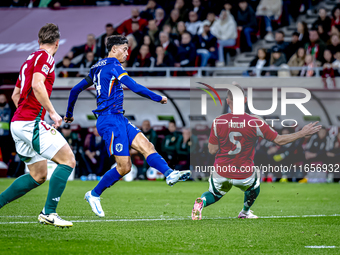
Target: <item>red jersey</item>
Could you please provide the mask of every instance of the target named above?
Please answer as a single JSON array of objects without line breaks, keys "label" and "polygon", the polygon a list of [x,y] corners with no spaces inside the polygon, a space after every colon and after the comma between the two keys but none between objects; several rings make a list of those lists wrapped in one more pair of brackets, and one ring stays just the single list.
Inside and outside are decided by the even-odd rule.
[{"label": "red jersey", "polygon": [[261,118],[255,115],[243,114],[245,115],[234,115],[229,113],[220,116],[215,119],[212,125],[209,141],[210,144],[219,145],[219,149],[216,155],[214,165],[216,172],[221,176],[232,179],[244,179],[250,177],[253,172],[255,148],[257,141],[259,137],[272,141],[276,138],[278,133],[274,130]]},{"label": "red jersey", "polygon": [[55,79],[54,64],[55,62],[53,57],[46,50],[41,49],[29,55],[29,56],[22,66],[20,70],[19,76],[16,85],[16,87],[20,88],[20,98],[18,103],[18,107],[12,119],[12,122],[17,121],[34,121],[37,117],[43,121],[46,111],[35,97],[32,87],[32,81],[34,73],[39,73],[43,74],[46,78],[45,83],[44,82],[49,98],[52,92],[52,87]]}]

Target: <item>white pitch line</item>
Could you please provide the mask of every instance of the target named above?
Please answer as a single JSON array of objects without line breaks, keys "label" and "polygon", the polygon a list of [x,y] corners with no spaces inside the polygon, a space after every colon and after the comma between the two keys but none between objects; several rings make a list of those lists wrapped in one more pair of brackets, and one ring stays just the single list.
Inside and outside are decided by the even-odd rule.
[{"label": "white pitch line", "polygon": [[337,248],[337,246],[327,246],[321,245],[323,246],[305,246],[305,248],[311,248],[315,249],[326,248]]},{"label": "white pitch line", "polygon": [[[189,220],[192,218],[189,216],[187,217],[163,218],[148,218],[126,219],[109,219],[87,220],[75,220],[71,222],[78,223],[82,223],[103,222],[132,222],[153,221],[162,221]],[[334,214],[332,215],[306,215],[276,216],[261,216],[258,218],[263,219],[272,219],[288,218],[292,218],[325,217],[339,217],[340,215],[340,214]],[[38,223],[35,221],[11,221],[9,222],[0,222],[0,225],[9,224],[25,224]],[[203,217],[203,219],[210,220],[236,219],[238,218],[236,217]],[[82,216],[66,216],[66,218],[69,217],[84,217]],[[23,216],[16,216],[19,217],[25,217]],[[11,217],[15,217],[13,216],[8,216]],[[30,217],[34,217],[32,216],[27,216]],[[1,217],[5,217],[7,216],[3,216]]]}]

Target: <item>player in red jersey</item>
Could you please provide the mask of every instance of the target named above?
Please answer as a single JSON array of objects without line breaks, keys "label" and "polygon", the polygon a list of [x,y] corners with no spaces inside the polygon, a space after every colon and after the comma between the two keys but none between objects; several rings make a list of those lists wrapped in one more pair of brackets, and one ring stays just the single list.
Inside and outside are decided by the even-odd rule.
[{"label": "player in red jersey", "polygon": [[[21,160],[25,162],[30,172],[18,178],[4,191],[0,195],[0,208],[30,191],[45,182],[47,175],[47,159],[59,164],[50,178],[49,190],[45,206],[39,216],[38,219],[40,223],[49,224],[61,227],[69,227],[73,225],[71,222],[61,219],[56,212],[56,208],[66,185],[67,180],[72,171],[75,166],[75,159],[72,151],[68,144],[61,134],[56,129],[62,124],[62,119],[55,110],[49,98],[51,94],[53,85],[55,78],[54,65],[54,56],[58,49],[59,45],[60,34],[59,29],[56,25],[49,23],[41,28],[38,35],[39,39],[39,50],[29,55],[20,70],[19,77],[12,95],[12,98],[17,108],[11,123],[11,132],[16,145],[16,150]],[[44,121],[45,111],[49,112],[50,117],[55,123],[51,126]]]},{"label": "player in red jersey", "polygon": [[[311,123],[304,126],[302,130],[292,134],[280,135],[275,131],[261,118],[255,115],[250,115],[246,113],[242,115],[233,115],[233,94],[228,90],[227,102],[232,112],[218,117],[213,122],[210,135],[208,147],[210,153],[215,154],[214,170],[209,179],[209,191],[202,194],[202,197],[196,199],[192,213],[192,220],[200,220],[202,216],[201,212],[203,208],[216,202],[234,186],[238,187],[245,192],[244,199],[244,206],[238,217],[241,218],[258,218],[250,209],[258,195],[260,191],[260,173],[253,164],[256,143],[259,137],[266,139],[280,145],[290,143],[300,138],[311,135],[319,131],[321,127],[320,125],[316,126],[317,122]],[[235,85],[238,87],[244,92],[240,85]],[[245,97],[245,104],[247,98]]]}]

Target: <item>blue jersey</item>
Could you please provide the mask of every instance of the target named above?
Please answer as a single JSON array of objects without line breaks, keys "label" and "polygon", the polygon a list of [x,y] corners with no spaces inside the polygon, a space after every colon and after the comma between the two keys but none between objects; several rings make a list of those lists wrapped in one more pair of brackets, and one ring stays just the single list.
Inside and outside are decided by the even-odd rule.
[{"label": "blue jersey", "polygon": [[122,84],[126,85],[130,89],[134,92],[142,96],[157,102],[161,102],[162,97],[139,84],[129,77],[119,61],[115,58],[106,58],[99,61],[94,65],[91,68],[88,76],[74,87],[72,88],[69,99],[66,117],[72,117],[74,106],[80,92],[94,84],[97,92],[97,109],[92,112],[99,115],[104,114],[114,114],[123,112],[123,102],[124,96]]},{"label": "blue jersey", "polygon": [[98,114],[109,109],[114,113],[118,113],[123,111],[123,102],[124,96],[122,84],[120,81],[121,77],[128,75],[124,69],[119,61],[115,58],[106,58],[101,60],[91,67],[90,71],[88,76],[93,82],[96,88],[97,94],[97,109],[93,111],[93,112]]}]

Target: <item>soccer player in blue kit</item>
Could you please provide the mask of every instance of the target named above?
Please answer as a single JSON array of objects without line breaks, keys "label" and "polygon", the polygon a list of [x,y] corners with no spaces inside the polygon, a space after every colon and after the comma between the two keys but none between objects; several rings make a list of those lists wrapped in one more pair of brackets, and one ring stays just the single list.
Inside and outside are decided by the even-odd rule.
[{"label": "soccer player in blue kit", "polygon": [[163,104],[167,104],[167,98],[159,95],[139,84],[129,77],[127,73],[122,66],[121,63],[125,62],[128,55],[128,41],[125,36],[117,35],[108,37],[106,48],[107,47],[109,53],[107,58],[101,60],[91,67],[88,76],[75,86],[71,90],[69,98],[67,112],[64,119],[66,123],[70,123],[74,120],[73,115],[74,106],[80,92],[86,89],[94,84],[97,92],[97,109],[93,111],[98,117],[97,124],[97,131],[104,139],[110,156],[114,155],[116,162],[115,166],[106,173],[94,189],[85,193],[85,199],[90,205],[94,213],[103,218],[105,215],[100,203],[100,196],[104,190],[112,186],[123,176],[130,172],[132,166],[129,150],[130,146],[143,154],[148,164],[163,173],[166,177],[166,182],[170,187],[179,181],[186,181],[190,176],[190,170],[182,171],[172,170],[161,156],[156,152],[154,147],[141,132],[139,129],[132,124],[124,117],[123,102],[124,97],[122,84],[126,85],[129,89],[141,96]]}]

